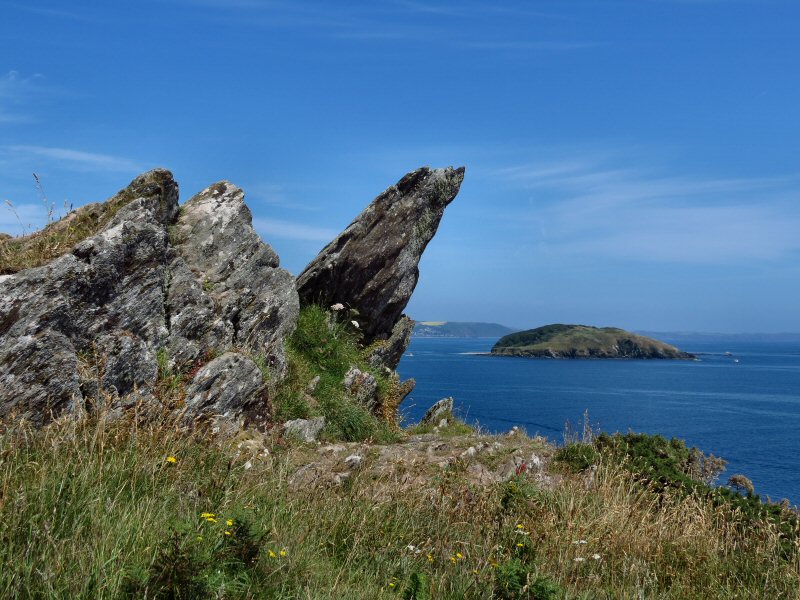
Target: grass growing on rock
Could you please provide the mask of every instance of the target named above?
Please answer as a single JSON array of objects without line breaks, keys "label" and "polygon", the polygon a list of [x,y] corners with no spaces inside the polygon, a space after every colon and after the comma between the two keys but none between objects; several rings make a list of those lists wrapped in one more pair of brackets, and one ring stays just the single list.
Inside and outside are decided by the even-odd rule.
[{"label": "grass growing on rock", "polygon": [[255,444],[211,436],[207,431],[188,432],[167,422],[138,422],[131,417],[108,422],[101,413],[76,419],[63,419],[37,432],[17,422],[0,433],[0,598],[316,598],[322,599],[429,598],[457,599],[620,598],[797,598],[800,587],[799,553],[785,554],[778,531],[767,522],[748,519],[733,507],[669,487],[656,493],[621,464],[601,460],[593,486],[587,488],[581,478],[567,476],[558,486],[546,486],[522,475],[480,488],[468,483],[461,468],[445,468],[440,476],[400,490],[412,467],[378,473],[367,469],[354,473],[348,484],[322,490],[290,486],[291,475],[308,460],[308,449],[268,435]]},{"label": "grass growing on rock", "polygon": [[[302,308],[296,330],[286,343],[288,370],[287,376],[274,392],[274,405],[277,421],[318,416],[326,417],[326,429],[323,434],[328,438],[355,441],[373,439],[388,441],[395,439],[397,430],[394,420],[396,405],[394,397],[400,384],[396,375],[370,365],[360,344],[361,335],[348,316],[314,305]],[[360,403],[343,387],[343,379],[352,366],[375,377],[378,385],[378,404],[374,413]],[[309,384],[318,377],[318,382],[309,389]],[[387,418],[377,418],[374,414],[384,414]]]}]

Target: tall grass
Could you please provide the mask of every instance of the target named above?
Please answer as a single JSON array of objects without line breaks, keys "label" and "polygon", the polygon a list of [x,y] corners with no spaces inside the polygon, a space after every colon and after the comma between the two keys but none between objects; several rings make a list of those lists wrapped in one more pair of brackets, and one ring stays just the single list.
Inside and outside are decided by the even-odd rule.
[{"label": "tall grass", "polygon": [[459,463],[398,494],[413,465],[380,474],[365,468],[339,487],[322,490],[293,486],[291,475],[314,457],[305,446],[292,447],[280,438],[217,440],[204,431],[188,432],[165,422],[107,421],[101,414],[62,421],[36,432],[19,423],[0,434],[0,597],[19,598],[453,598],[800,598],[800,564],[797,553],[784,554],[778,531],[767,522],[748,519],[731,507],[676,490],[652,491],[621,465],[602,460],[593,486],[588,490],[581,477],[568,477],[558,486],[539,485],[520,477],[484,488],[470,487]]}]

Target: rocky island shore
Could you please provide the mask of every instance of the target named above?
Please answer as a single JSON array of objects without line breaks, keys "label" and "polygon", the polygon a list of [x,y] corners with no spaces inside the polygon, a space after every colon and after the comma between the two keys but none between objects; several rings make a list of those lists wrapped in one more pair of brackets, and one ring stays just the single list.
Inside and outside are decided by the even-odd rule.
[{"label": "rocky island shore", "polygon": [[580,325],[553,324],[504,336],[494,344],[490,354],[497,356],[513,356],[535,358],[597,359],[695,359],[694,355],[684,352],[666,343],[617,328],[602,328]]}]

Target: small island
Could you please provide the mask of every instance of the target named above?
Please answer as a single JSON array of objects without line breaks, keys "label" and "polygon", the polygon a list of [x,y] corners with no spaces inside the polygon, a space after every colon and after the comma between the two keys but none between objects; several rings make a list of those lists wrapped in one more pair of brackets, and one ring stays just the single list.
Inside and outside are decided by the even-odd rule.
[{"label": "small island", "polygon": [[694,355],[684,352],[673,346],[657,340],[612,327],[599,328],[585,325],[551,324],[542,327],[510,334],[503,337],[492,347],[491,355],[542,358],[558,358],[581,359],[595,358],[636,359],[695,359]]}]

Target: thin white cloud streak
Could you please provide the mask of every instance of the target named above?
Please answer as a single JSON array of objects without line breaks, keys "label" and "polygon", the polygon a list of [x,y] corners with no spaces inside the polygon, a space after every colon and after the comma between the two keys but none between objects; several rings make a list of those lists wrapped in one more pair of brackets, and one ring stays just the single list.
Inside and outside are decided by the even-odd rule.
[{"label": "thin white cloud streak", "polygon": [[0,204],[0,232],[8,233],[14,236],[28,234],[41,228],[47,223],[47,210],[43,204],[40,205],[28,203],[17,205],[10,204],[8,200],[3,200]]},{"label": "thin white cloud streak", "polygon": [[57,163],[56,166],[70,170],[118,172],[128,172],[141,171],[142,169],[136,162],[130,159],[106,154],[92,153],[74,149],[31,145],[13,145],[4,147],[5,151],[14,155],[18,159],[29,161],[44,159],[50,164]]},{"label": "thin white cloud streak", "polygon": [[305,186],[299,189],[294,186],[287,186],[282,184],[264,183],[257,183],[246,186],[247,199],[251,206],[255,206],[263,203],[271,206],[300,211],[308,211],[310,212],[322,210],[318,204],[299,201],[294,197],[299,193],[304,193]]},{"label": "thin white cloud streak", "polygon": [[495,174],[531,193],[535,207],[524,215],[514,215],[533,227],[537,246],[549,255],[568,258],[601,257],[630,261],[708,265],[727,265],[786,259],[800,253],[800,180],[796,177],[701,179],[652,175],[633,168],[605,169],[589,167],[591,160],[572,160],[560,163],[503,169]]},{"label": "thin white cloud streak", "polygon": [[462,47],[469,48],[491,50],[527,50],[560,51],[575,50],[593,48],[604,45],[596,42],[568,41],[519,40],[515,41],[492,41],[472,42],[464,43]]},{"label": "thin white cloud streak", "polygon": [[30,117],[9,107],[24,104],[25,100],[32,94],[36,93],[39,89],[38,82],[43,78],[38,74],[28,77],[21,77],[18,72],[12,70],[8,72],[0,78],[0,123],[20,123],[30,121]]},{"label": "thin white cloud streak", "polygon": [[271,239],[283,239],[303,241],[310,241],[324,243],[330,242],[337,236],[339,232],[333,229],[312,226],[300,223],[276,219],[266,218],[254,218],[254,226],[268,244]]}]

